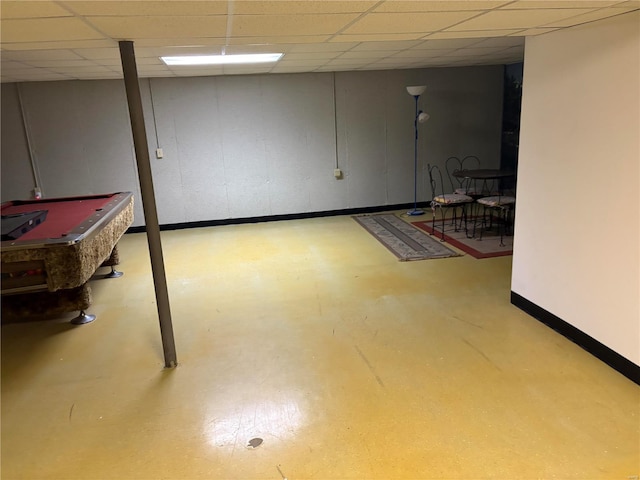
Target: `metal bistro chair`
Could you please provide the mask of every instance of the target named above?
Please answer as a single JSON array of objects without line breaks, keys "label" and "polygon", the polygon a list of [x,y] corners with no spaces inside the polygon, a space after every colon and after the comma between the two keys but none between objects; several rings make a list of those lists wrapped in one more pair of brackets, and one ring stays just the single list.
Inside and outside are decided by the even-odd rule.
[{"label": "metal bistro chair", "polygon": [[[465,157],[461,160],[457,157],[449,157],[446,162],[445,166],[453,192],[470,196],[475,200],[483,196],[491,195],[486,190],[487,187],[486,182],[482,182],[479,188],[477,179],[455,175],[459,172],[466,170],[477,170],[481,168],[480,159],[476,156],[471,155]],[[472,220],[473,224],[473,235],[475,235],[477,215],[475,204],[472,204],[467,213],[467,220]],[[467,225],[466,229],[467,237],[469,237]]]},{"label": "metal bistro chair", "polygon": [[498,194],[498,195],[483,197],[478,199],[477,203],[483,207],[482,224],[480,231],[480,235],[478,240],[482,240],[484,230],[487,228],[487,212],[489,216],[489,228],[492,228],[493,222],[493,213],[498,212],[498,219],[497,223],[500,234],[500,246],[505,246],[504,241],[504,236],[508,234],[508,228],[513,226],[513,220],[516,200],[515,196]]},{"label": "metal bistro chair", "polygon": [[476,181],[472,179],[461,177],[457,177],[453,175],[456,172],[464,170],[480,169],[480,161],[478,157],[474,156],[466,156],[461,160],[457,157],[449,157],[446,161],[445,166],[449,180],[453,193],[463,194],[473,197],[478,197],[482,195],[481,191],[477,188]]},{"label": "metal bistro chair", "polygon": [[433,230],[435,234],[436,216],[436,211],[440,208],[442,222],[441,241],[445,242],[445,219],[447,210],[452,210],[452,219],[454,231],[458,232],[457,213],[460,209],[460,228],[464,220],[466,232],[466,221],[467,217],[466,206],[473,204],[474,200],[471,196],[457,193],[445,193],[442,173],[439,167],[435,165],[428,165],[428,170],[432,196],[432,200],[430,204],[433,214]]}]

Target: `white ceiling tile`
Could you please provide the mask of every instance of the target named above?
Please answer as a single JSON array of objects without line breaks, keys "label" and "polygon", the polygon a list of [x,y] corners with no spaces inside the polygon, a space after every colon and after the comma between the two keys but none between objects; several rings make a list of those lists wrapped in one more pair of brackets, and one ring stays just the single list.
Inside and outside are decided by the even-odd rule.
[{"label": "white ceiling tile", "polygon": [[75,72],[75,76],[72,74],[70,75],[76,79],[88,80],[95,79],[93,80],[112,79],[116,79],[123,78],[123,75],[121,73],[113,72]]},{"label": "white ceiling tile", "polygon": [[271,15],[267,16],[253,15],[239,15],[233,17],[231,32],[233,37],[246,36],[279,36],[285,32],[289,35],[313,35],[332,34],[341,29],[357,18],[358,14],[320,14],[318,15]]},{"label": "white ceiling tile", "polygon": [[[119,59],[98,59],[94,60],[94,62],[99,65],[101,65],[107,67],[114,67],[121,66],[121,60]],[[141,59],[137,57],[136,58],[136,63],[139,67],[141,64]]]},{"label": "white ceiling tile", "polygon": [[438,39],[434,39],[432,35],[426,40],[422,43],[413,49],[441,49],[446,48],[450,49],[461,48],[476,44],[483,40],[482,38],[458,38]]},{"label": "white ceiling tile", "polygon": [[475,0],[473,1],[465,0],[467,1],[442,0],[438,1],[420,1],[412,0],[410,1],[394,0],[392,1],[386,1],[374,9],[375,12],[425,12],[481,10],[497,8],[504,5],[507,5],[512,2],[510,0],[488,1]]},{"label": "white ceiling tile", "polygon": [[298,67],[294,66],[282,66],[278,65],[271,70],[271,73],[304,73],[309,71],[309,67],[307,66]]},{"label": "white ceiling tile", "polygon": [[484,30],[472,31],[452,32],[454,31],[438,32],[426,37],[429,39],[437,39],[472,38],[495,37],[505,36],[518,34],[524,30],[521,29],[514,29],[510,30]]},{"label": "white ceiling tile", "polygon": [[377,42],[400,41],[418,40],[423,37],[423,33],[391,33],[387,34],[339,34],[333,37],[328,41],[332,42]]},{"label": "white ceiling tile", "polygon": [[51,67],[50,70],[57,73],[66,73],[70,74],[83,73],[108,73],[113,71],[108,68],[96,65],[91,65],[89,66],[73,66],[55,67]]},{"label": "white ceiling tile", "polygon": [[73,14],[52,1],[31,1],[19,0],[15,1],[9,0],[2,0],[1,7],[1,13],[2,19],[33,18],[58,17],[72,16]]},{"label": "white ceiling tile", "polygon": [[210,46],[223,46],[225,43],[224,35],[220,37],[184,37],[162,38],[136,38],[134,41],[134,47],[136,50],[144,48],[164,47],[188,48]]},{"label": "white ceiling tile", "polygon": [[353,48],[354,51],[373,50],[377,51],[381,51],[390,50],[395,51],[414,47],[423,42],[415,39],[414,41],[405,41],[383,42],[378,42],[374,41],[370,42],[362,43]]},{"label": "white ceiling tile", "polygon": [[237,15],[244,15],[248,14],[257,15],[276,15],[309,14],[344,13],[361,13],[367,11],[378,3],[378,1],[308,1],[294,1],[290,0],[282,1],[249,1],[243,0],[233,2],[233,13]]},{"label": "white ceiling tile", "polygon": [[[396,60],[403,60],[401,64],[408,65],[414,65],[419,63],[421,64],[425,62],[430,61],[435,58],[438,58],[438,55],[433,55],[435,56],[416,57],[400,58],[396,58]],[[390,57],[392,58],[384,59],[385,60],[390,60],[396,57]]]},{"label": "white ceiling tile", "polygon": [[224,1],[140,1],[133,0],[121,1],[114,0],[102,1],[72,1],[59,2],[72,11],[82,16],[193,16],[216,15],[226,15],[228,2]]},{"label": "white ceiling tile", "polygon": [[577,24],[582,24],[591,22],[610,17],[611,16],[633,11],[633,8],[621,9],[615,9],[607,8],[580,15],[544,25],[550,27],[569,27],[574,26]]},{"label": "white ceiling tile", "polygon": [[484,39],[479,42],[474,44],[473,47],[484,47],[503,46],[507,47],[509,46],[524,45],[524,37],[507,37],[496,37]]},{"label": "white ceiling tile", "polygon": [[446,55],[443,55],[443,57],[450,57],[448,58],[457,57],[470,57],[481,56],[477,54],[472,52],[467,49],[461,49],[452,52]]},{"label": "white ceiling tile", "polygon": [[231,45],[224,47],[225,53],[228,54],[236,54],[259,53],[287,53],[291,52],[291,46],[284,44],[244,44],[242,45]]},{"label": "white ceiling tile", "polygon": [[451,27],[446,30],[454,32],[467,31],[489,30],[512,29],[519,28],[523,29],[528,28],[532,28],[549,23],[584,13],[588,13],[590,9],[561,9],[547,8],[549,9],[529,10],[496,10],[487,12],[480,16]]},{"label": "white ceiling tile", "polygon": [[[162,75],[167,76],[173,75],[173,73],[170,69],[166,68],[160,68],[156,66],[145,66],[138,69],[138,76],[148,76],[152,75],[154,76],[158,76]],[[122,69],[118,69],[120,70],[115,70],[122,75]]]},{"label": "white ceiling tile", "polygon": [[155,72],[152,71],[148,72],[139,72],[138,74],[139,78],[171,78],[177,76],[171,72]]},{"label": "white ceiling tile", "polygon": [[608,7],[621,2],[618,0],[600,1],[596,0],[543,0],[519,0],[502,7],[504,9],[567,9],[576,8],[580,9]]},{"label": "white ceiling tile", "polygon": [[552,32],[558,30],[558,28],[535,28],[533,29],[528,29],[521,31],[517,34],[519,38],[520,37],[536,36]]},{"label": "white ceiling tile", "polygon": [[65,41],[47,41],[37,42],[15,43],[3,43],[2,46],[3,51],[7,50],[16,51],[23,51],[55,49],[97,48],[117,46],[117,43],[110,39],[105,39],[101,40],[87,40]]},{"label": "white ceiling tile", "polygon": [[93,65],[95,64],[91,61],[83,59],[75,59],[77,60],[69,59],[65,60],[27,60],[22,63],[24,63],[36,67],[43,68],[64,67],[85,66],[89,65]]},{"label": "white ceiling tile", "polygon": [[399,58],[412,59],[417,59],[421,58],[434,57],[444,55],[451,53],[455,49],[439,49],[419,50],[414,49],[410,50],[405,50],[394,54],[393,57]]},{"label": "white ceiling tile", "polygon": [[195,70],[193,71],[185,72],[181,71],[177,72],[173,72],[172,76],[179,77],[194,77],[201,76],[208,77],[219,76],[223,75],[223,72],[218,72],[206,70]]},{"label": "white ceiling tile", "polygon": [[315,60],[317,61],[309,61],[299,60],[287,61],[285,57],[275,65],[281,66],[294,67],[304,67],[308,69],[315,66],[322,65],[329,61],[329,59],[321,61]]},{"label": "white ceiling tile", "polygon": [[315,52],[299,53],[293,52],[287,53],[281,61],[284,60],[290,61],[297,60],[315,61],[322,60],[327,60],[335,58],[344,52],[336,51],[338,52]]},{"label": "white ceiling tile", "polygon": [[[148,57],[140,58],[136,57],[136,62],[137,66],[142,66],[161,65],[166,66],[159,57]],[[121,65],[121,62],[118,62],[117,65]]]},{"label": "white ceiling tile", "polygon": [[372,63],[372,65],[401,65],[406,64],[406,59],[400,58],[383,58],[385,59],[380,59]]},{"label": "white ceiling tile", "polygon": [[361,60],[370,59],[377,59],[389,56],[395,52],[389,51],[377,51],[357,50],[353,50],[348,52],[343,53],[339,58],[342,59],[363,59]]},{"label": "white ceiling tile", "polygon": [[36,60],[49,60],[53,61],[60,60],[81,60],[82,58],[70,50],[50,49],[52,50],[44,50],[16,51],[2,51],[2,58],[13,59],[19,59],[23,61]]},{"label": "white ceiling tile", "polygon": [[[22,65],[16,66],[6,67],[3,62],[2,68],[3,72],[3,77],[6,73],[8,75],[17,76],[33,74],[34,72],[39,70],[35,68]],[[40,70],[43,71],[45,70]]]},{"label": "white ceiling tile", "polygon": [[422,13],[372,13],[365,16],[344,30],[342,33],[351,34],[369,34],[406,32],[409,33],[425,33],[437,31],[451,26],[480,14],[482,12],[465,12],[444,12]]},{"label": "white ceiling tile", "polygon": [[357,46],[358,42],[336,43],[338,42],[332,43],[297,44],[290,47],[290,52],[326,52],[347,51]]},{"label": "white ceiling tile", "polygon": [[500,52],[497,52],[501,55],[510,55],[515,53],[520,54],[524,53],[524,45],[521,45],[517,46],[509,47],[504,50]]},{"label": "white ceiling tile", "polygon": [[260,44],[299,44],[308,43],[312,44],[325,42],[331,38],[330,35],[293,35],[289,36],[279,35],[274,36],[261,36],[233,37],[229,38],[228,44],[233,45]]},{"label": "white ceiling tile", "polygon": [[326,65],[318,68],[313,71],[318,72],[323,72],[344,71],[349,71],[361,68],[359,67],[355,67],[351,66],[347,65]]},{"label": "white ceiling tile", "polygon": [[19,81],[23,82],[40,81],[47,81],[70,80],[69,76],[59,74],[50,72],[35,71],[34,74],[30,75],[24,74],[20,76]]},{"label": "white ceiling tile", "polygon": [[625,8],[629,7],[630,8],[639,9],[640,7],[640,0],[626,0],[628,1],[623,1],[615,4],[612,8]]},{"label": "white ceiling tile", "polygon": [[449,55],[441,57],[441,59],[446,59],[447,61],[452,63],[457,62],[462,62],[473,61],[478,59],[478,57],[473,55]]},{"label": "white ceiling tile", "polygon": [[113,38],[132,40],[147,38],[147,39],[160,38],[182,38],[186,35],[209,37],[224,37],[226,33],[226,15],[221,15],[191,17],[187,16],[159,16],[137,17],[133,16],[115,17],[87,17],[88,21],[98,29]]},{"label": "white ceiling tile", "polygon": [[[140,69],[138,70],[151,71],[170,71],[171,69],[165,64],[161,62],[160,64],[144,64],[140,65]],[[214,68],[216,67],[212,67],[210,68]]]},{"label": "white ceiling tile", "polygon": [[3,44],[6,43],[79,40],[92,39],[102,39],[104,36],[90,27],[80,19],[68,17],[66,18],[15,19],[6,20],[2,20],[1,38]]},{"label": "white ceiling tile", "polygon": [[[74,49],[73,52],[74,54],[84,58],[96,60],[111,59],[120,59],[120,52],[118,47],[114,46],[113,48],[98,48],[78,49]],[[138,53],[136,50],[136,54]]]},{"label": "white ceiling tile", "polygon": [[215,46],[184,46],[174,47],[170,46],[156,47],[141,47],[135,49],[136,58],[150,58],[164,56],[195,55],[217,54],[221,54],[225,47],[222,45],[217,45]]},{"label": "white ceiling tile", "polygon": [[[480,56],[493,55],[504,52],[509,49],[505,47],[499,47],[473,48],[469,47],[469,48],[460,49],[459,52],[462,51],[469,55],[476,55]],[[518,48],[520,47],[515,47]]]},{"label": "white ceiling tile", "polygon": [[344,59],[338,58],[330,61],[325,64],[328,65],[348,65],[363,66],[372,63],[372,59]]},{"label": "white ceiling tile", "polygon": [[226,75],[254,74],[260,74],[267,73],[271,70],[272,66],[268,67],[258,67],[254,66],[245,68],[238,66],[225,66],[222,72]]},{"label": "white ceiling tile", "polygon": [[3,69],[11,67],[21,66],[25,66],[21,62],[17,61],[13,61],[3,56],[0,60],[0,67]]},{"label": "white ceiling tile", "polygon": [[412,68],[433,68],[446,67],[451,66],[447,62],[440,58],[436,58],[432,59],[428,59],[423,62],[412,64]]}]

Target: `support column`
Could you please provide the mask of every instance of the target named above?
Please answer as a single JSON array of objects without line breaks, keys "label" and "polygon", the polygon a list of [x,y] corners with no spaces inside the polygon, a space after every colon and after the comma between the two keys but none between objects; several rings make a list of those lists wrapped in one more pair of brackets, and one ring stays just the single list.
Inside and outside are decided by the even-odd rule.
[{"label": "support column", "polygon": [[143,112],[133,45],[133,41],[120,41],[119,45],[134,144],[146,226],[146,231],[150,253],[156,298],[165,362],[165,367],[169,368],[177,366],[177,360],[168,294],[156,205]]}]

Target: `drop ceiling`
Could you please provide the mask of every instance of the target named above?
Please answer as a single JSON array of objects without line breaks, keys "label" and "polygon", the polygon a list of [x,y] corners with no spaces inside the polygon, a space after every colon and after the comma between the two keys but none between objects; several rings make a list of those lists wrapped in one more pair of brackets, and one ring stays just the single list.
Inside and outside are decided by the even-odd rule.
[{"label": "drop ceiling", "polygon": [[[2,0],[0,4],[0,74],[2,82],[122,78],[118,41],[133,40],[139,77],[167,77],[267,73],[323,72],[349,70],[373,70],[519,63],[524,58],[524,38],[576,26],[640,9],[640,0],[612,1],[497,0],[435,1],[359,1],[309,0],[259,1],[239,0],[217,1],[161,0],[135,1],[52,1]],[[285,56],[277,63],[245,66],[169,67],[160,60],[160,56],[208,54],[266,53],[283,52]]]}]

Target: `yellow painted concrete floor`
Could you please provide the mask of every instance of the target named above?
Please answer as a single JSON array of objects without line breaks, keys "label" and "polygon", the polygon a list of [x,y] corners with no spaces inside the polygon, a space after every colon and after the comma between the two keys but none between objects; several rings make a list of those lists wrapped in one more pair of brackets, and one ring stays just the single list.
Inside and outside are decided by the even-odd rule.
[{"label": "yellow painted concrete floor", "polygon": [[[640,388],[574,344],[509,304],[511,257],[477,260],[469,256],[401,263],[352,219],[347,216],[164,232],[163,239],[179,366],[165,370],[145,234],[126,235],[120,243],[122,279],[93,281],[95,323],[75,328],[67,322],[74,314],[47,320],[2,326],[2,479],[629,479],[640,474]],[[264,440],[256,449],[246,447],[253,437]]]}]

